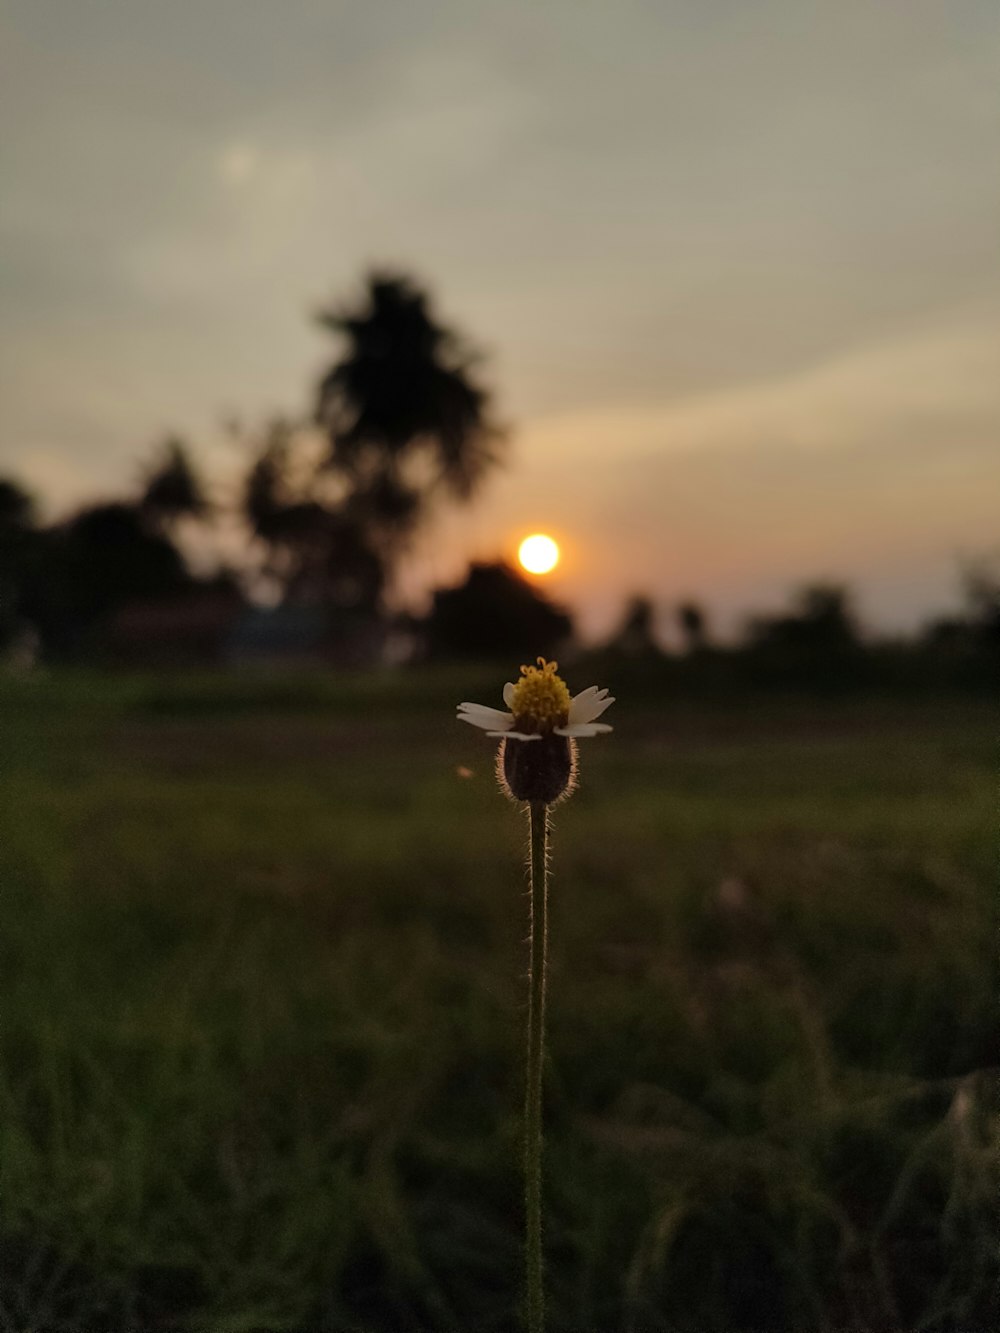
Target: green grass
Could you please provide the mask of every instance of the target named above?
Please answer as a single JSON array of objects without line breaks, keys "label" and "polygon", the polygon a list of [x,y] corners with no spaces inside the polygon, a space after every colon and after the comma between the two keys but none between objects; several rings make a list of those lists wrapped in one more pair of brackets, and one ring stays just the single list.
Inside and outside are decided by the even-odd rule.
[{"label": "green grass", "polygon": [[[521,1282],[519,1157],[526,922],[523,818],[496,793],[490,741],[453,721],[454,702],[496,694],[492,672],[349,679],[11,677],[0,681],[3,802],[0,806],[0,1329],[513,1330]],[[551,1330],[918,1330],[945,1333],[990,1327],[997,1290],[998,1197],[993,726],[983,705],[916,702],[663,704],[621,693],[614,736],[584,743],[581,791],[555,816],[545,1202]]]}]

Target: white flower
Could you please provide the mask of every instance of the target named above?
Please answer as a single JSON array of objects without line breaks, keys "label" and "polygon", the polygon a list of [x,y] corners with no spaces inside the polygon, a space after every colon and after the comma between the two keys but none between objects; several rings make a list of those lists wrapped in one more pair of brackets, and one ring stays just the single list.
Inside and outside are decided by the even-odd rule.
[{"label": "white flower", "polygon": [[596,721],[614,701],[607,690],[592,686],[571,697],[563,680],[556,674],[557,664],[538,657],[538,666],[521,666],[521,680],[504,685],[503,698],[511,711],[507,712],[476,703],[464,702],[459,705],[458,718],[486,731],[488,735],[523,741],[535,741],[551,734],[574,739],[612,731],[612,726]]}]

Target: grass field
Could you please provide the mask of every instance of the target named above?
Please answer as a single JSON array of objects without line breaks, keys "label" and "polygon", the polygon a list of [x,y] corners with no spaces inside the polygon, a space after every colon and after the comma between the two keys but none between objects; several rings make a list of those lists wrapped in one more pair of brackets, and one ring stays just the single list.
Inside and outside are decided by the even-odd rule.
[{"label": "grass field", "polygon": [[[526,917],[523,818],[495,791],[491,741],[452,720],[458,699],[494,700],[502,676],[449,672],[351,680],[12,678],[0,680],[2,747],[0,988],[0,1329],[514,1330],[521,1283],[519,1140]],[[994,721],[975,703],[749,701],[693,706],[618,689],[613,736],[584,743],[581,791],[555,815],[546,1202],[550,1328],[554,1331],[969,1330],[992,1327],[999,1275]]]}]

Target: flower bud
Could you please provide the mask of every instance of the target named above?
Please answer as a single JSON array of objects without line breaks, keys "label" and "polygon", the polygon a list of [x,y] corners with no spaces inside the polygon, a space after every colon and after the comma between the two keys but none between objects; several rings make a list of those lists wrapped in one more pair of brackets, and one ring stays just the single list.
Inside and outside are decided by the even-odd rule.
[{"label": "flower bud", "polygon": [[499,746],[497,762],[498,777],[505,792],[516,801],[551,805],[569,796],[576,786],[577,758],[576,743],[571,739],[550,732],[536,740],[524,741],[505,737]]}]

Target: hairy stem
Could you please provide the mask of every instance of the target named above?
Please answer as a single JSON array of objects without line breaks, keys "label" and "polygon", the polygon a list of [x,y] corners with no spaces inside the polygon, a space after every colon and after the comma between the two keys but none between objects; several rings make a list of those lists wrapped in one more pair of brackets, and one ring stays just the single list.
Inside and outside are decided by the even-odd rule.
[{"label": "hairy stem", "polygon": [[544,802],[531,802],[529,806],[530,834],[530,885],[531,919],[525,1122],[526,1281],[527,1333],[542,1333],[544,1320],[543,1271],[541,1215],[542,1158],[542,1080],[544,1049],[544,1022],[546,975],[548,869],[547,863],[548,813]]}]

